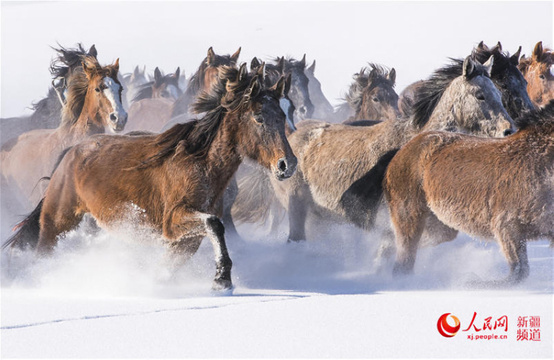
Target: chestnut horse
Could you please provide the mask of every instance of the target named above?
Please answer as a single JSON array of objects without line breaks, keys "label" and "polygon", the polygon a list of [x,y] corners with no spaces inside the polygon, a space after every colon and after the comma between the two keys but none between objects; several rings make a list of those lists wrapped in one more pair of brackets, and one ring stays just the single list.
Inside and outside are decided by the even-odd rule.
[{"label": "chestnut horse", "polygon": [[554,99],[554,75],[553,71],[554,59],[554,53],[549,49],[543,48],[542,41],[537,43],[530,58],[526,58],[524,54],[520,61],[519,68],[527,81],[527,90],[532,101],[538,106],[545,106],[550,100]]},{"label": "chestnut horse", "polygon": [[468,135],[443,132],[430,132],[418,135],[399,150],[388,166],[383,183],[396,236],[397,255],[394,273],[410,273],[413,269],[419,240],[429,218],[456,232],[461,231],[479,238],[494,238],[499,244],[510,268],[510,274],[508,278],[495,284],[517,283],[528,276],[529,270],[526,246],[526,241],[545,237],[554,242],[554,206],[552,202],[554,191],[554,100],[538,113],[526,117],[523,127],[514,135],[501,139],[487,139]]},{"label": "chestnut horse", "polygon": [[173,110],[174,103],[183,93],[179,86],[180,72],[179,67],[174,74],[163,75],[157,66],[154,72],[154,80],[144,84],[138,89],[129,109],[129,113],[128,122],[126,126],[126,132],[137,131],[137,130],[159,132],[169,119]]},{"label": "chestnut horse", "polygon": [[[450,66],[440,69],[419,88],[414,114],[411,119],[401,119],[387,120],[372,126],[355,127],[339,124],[331,124],[315,121],[304,121],[297,125],[298,130],[289,136],[289,141],[299,161],[298,171],[290,180],[280,183],[270,180],[279,201],[288,212],[290,229],[289,241],[306,240],[305,223],[307,214],[311,213],[321,218],[350,222],[366,230],[373,229],[376,214],[381,204],[382,196],[381,183],[386,166],[396,151],[418,133],[433,130],[443,130],[472,133],[482,136],[502,137],[513,132],[513,122],[502,105],[500,94],[490,79],[492,57],[484,66],[467,57],[462,68]],[[240,189],[234,211],[238,220],[247,221],[253,209],[258,209],[257,214],[266,214],[272,197],[250,193],[259,187],[257,182],[267,180],[253,177],[248,181],[239,184]]]},{"label": "chestnut horse", "polygon": [[246,73],[246,66],[240,68],[222,67],[217,81],[209,93],[203,93],[194,105],[196,113],[208,112],[202,119],[175,126],[162,134],[123,136],[97,135],[76,145],[67,153],[52,176],[45,197],[36,209],[20,226],[19,230],[3,247],[36,243],[38,253],[49,253],[56,244],[58,236],[76,227],[85,213],[91,213],[101,226],[109,227],[121,219],[132,205],[143,210],[141,220],[161,233],[175,255],[183,259],[195,253],[204,237],[209,237],[214,248],[217,270],[213,285],[214,290],[227,290],[232,288],[231,273],[232,263],[225,244],[224,227],[221,221],[221,198],[225,188],[244,157],[251,158],[269,170],[276,179],[283,180],[294,174],[297,161],[285,136],[285,116],[279,105],[279,100],[284,94],[286,85],[284,76],[273,86],[267,89],[258,75]]},{"label": "chestnut horse", "polygon": [[61,123],[57,129],[38,129],[23,134],[4,145],[0,154],[2,182],[2,190],[4,194],[9,193],[13,196],[15,192],[20,196],[19,201],[24,208],[34,207],[43,195],[40,191],[32,192],[41,178],[51,175],[56,161],[63,150],[94,134],[103,133],[107,130],[120,131],[124,128],[127,118],[127,114],[121,104],[121,87],[117,77],[119,66],[119,59],[112,65],[101,67],[94,56],[82,55],[82,67],[77,67],[69,78],[67,84],[66,104],[63,110]]},{"label": "chestnut horse", "polygon": [[80,43],[76,49],[57,48],[53,48],[58,54],[58,58],[51,64],[50,71],[53,79],[51,88],[49,89],[47,97],[32,105],[33,113],[29,116],[8,118],[0,119],[0,145],[26,132],[36,129],[53,129],[59,126],[61,118],[62,108],[65,104],[65,98],[67,90],[67,82],[74,69],[81,66],[81,56],[88,55],[97,58],[97,50],[93,44],[87,52]]},{"label": "chestnut horse", "polygon": [[217,81],[218,77],[218,68],[222,66],[236,66],[240,54],[241,48],[239,48],[233,55],[217,55],[213,50],[211,46],[207,52],[207,56],[201,63],[196,73],[191,76],[185,91],[176,101],[172,110],[171,119],[181,115],[185,115],[187,121],[189,118],[189,106],[193,104],[198,94],[199,94],[203,91],[209,91],[211,85]]}]

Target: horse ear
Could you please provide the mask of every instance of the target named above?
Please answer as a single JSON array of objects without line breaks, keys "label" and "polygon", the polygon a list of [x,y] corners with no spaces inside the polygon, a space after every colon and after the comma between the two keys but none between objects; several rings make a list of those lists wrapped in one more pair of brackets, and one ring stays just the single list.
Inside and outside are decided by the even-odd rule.
[{"label": "horse ear", "polygon": [[93,56],[93,57],[97,58],[97,51],[94,44],[93,44],[89,50],[88,53],[89,56]]},{"label": "horse ear", "polygon": [[133,76],[136,77],[140,75],[140,70],[138,66],[139,65],[136,65],[134,70],[133,72]]},{"label": "horse ear", "polygon": [[265,81],[265,62],[262,62],[258,68],[256,72],[256,75],[260,77],[262,81]]},{"label": "horse ear", "polygon": [[116,74],[119,70],[119,59],[118,57],[113,65],[113,69],[114,68]]},{"label": "horse ear", "polygon": [[178,79],[180,75],[180,67],[178,67],[175,72],[173,77]]},{"label": "horse ear", "polygon": [[290,90],[292,81],[291,79],[293,74],[289,73],[286,78],[285,81],[285,83],[284,96],[288,94]]},{"label": "horse ear", "polygon": [[473,61],[469,56],[467,57],[466,57],[463,63],[463,74],[462,74],[465,78],[469,78],[471,76],[475,69],[475,65]]},{"label": "horse ear", "polygon": [[154,71],[154,81],[156,86],[158,86],[160,83],[162,79],[162,75],[161,72],[157,66]]},{"label": "horse ear", "polygon": [[251,80],[249,85],[247,89],[244,93],[243,97],[248,101],[253,97],[255,97],[259,92],[261,87],[260,87],[258,75],[255,75]]},{"label": "horse ear", "polygon": [[316,60],[314,60],[312,64],[307,70],[310,72],[311,72],[312,75],[316,73],[315,72]]},{"label": "horse ear", "polygon": [[208,66],[211,66],[213,64],[214,64],[216,56],[214,52],[212,47],[210,47],[207,52],[207,58],[206,62]]},{"label": "horse ear", "polygon": [[250,67],[252,71],[256,70],[260,65],[260,64],[259,60],[255,57],[254,57],[251,62]]},{"label": "horse ear", "polygon": [[285,76],[281,76],[275,85],[270,88],[269,90],[273,92],[276,96],[276,97],[280,99],[281,98],[285,95],[286,83],[286,78]]},{"label": "horse ear", "polygon": [[489,58],[483,65],[488,74],[489,78],[491,75],[491,73],[494,62],[494,57],[492,54]]},{"label": "horse ear", "polygon": [[[500,42],[501,41],[498,41],[495,47],[496,48],[497,48],[499,52],[502,52],[502,46]],[[494,52],[494,47],[493,50]]]},{"label": "horse ear", "polygon": [[241,47],[239,47],[237,51],[232,55],[231,56],[231,62],[232,64],[236,64],[238,60],[241,50]]},{"label": "horse ear", "polygon": [[519,63],[519,59],[522,47],[520,45],[519,47],[516,53],[515,53],[510,57],[510,61],[513,65],[517,66]]},{"label": "horse ear", "polygon": [[306,54],[304,54],[302,60],[301,58],[300,65],[303,67],[301,68],[305,68],[306,64]]},{"label": "horse ear", "polygon": [[244,77],[245,77],[247,73],[246,68],[246,63],[242,63],[240,67],[238,72],[236,82],[241,82]]},{"label": "horse ear", "polygon": [[536,45],[533,51],[532,58],[536,61],[540,61],[541,57],[542,57],[543,51],[542,41],[539,41]]},{"label": "horse ear", "polygon": [[395,68],[392,68],[390,72],[388,73],[387,78],[391,81],[393,85],[395,84],[396,76],[396,72]]},{"label": "horse ear", "polygon": [[280,58],[279,58],[277,63],[277,67],[280,73],[283,74],[284,72],[285,64],[285,60],[284,56]]}]

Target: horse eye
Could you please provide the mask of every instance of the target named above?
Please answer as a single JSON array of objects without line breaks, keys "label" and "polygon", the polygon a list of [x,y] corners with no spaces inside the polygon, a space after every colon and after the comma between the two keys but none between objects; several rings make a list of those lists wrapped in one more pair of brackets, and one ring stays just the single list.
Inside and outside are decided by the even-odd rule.
[{"label": "horse eye", "polygon": [[253,116],[257,123],[261,123],[260,124],[264,122],[264,119],[262,115],[260,114],[254,114],[254,116]]},{"label": "horse eye", "polygon": [[540,79],[545,80],[546,78],[547,77],[543,74],[542,73],[539,77]]},{"label": "horse eye", "polygon": [[95,88],[95,90],[96,92],[100,92],[100,88],[96,87],[98,88]]},{"label": "horse eye", "polygon": [[375,96],[372,100],[375,102],[379,102],[379,99],[376,97]]},{"label": "horse eye", "polygon": [[484,101],[485,99],[484,94],[482,93],[477,93],[476,96],[477,99],[481,101]]}]

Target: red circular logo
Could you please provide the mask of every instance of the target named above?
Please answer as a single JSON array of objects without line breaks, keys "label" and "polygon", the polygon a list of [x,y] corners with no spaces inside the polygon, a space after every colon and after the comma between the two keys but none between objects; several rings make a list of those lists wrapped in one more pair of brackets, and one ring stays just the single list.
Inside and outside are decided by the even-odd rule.
[{"label": "red circular logo", "polygon": [[[460,327],[460,322],[458,318],[453,315],[449,313],[444,313],[438,320],[437,324],[437,328],[440,334],[445,337],[453,337],[459,331]],[[449,314],[452,319],[453,317],[455,325],[453,326],[449,325],[447,321],[448,316]]]}]

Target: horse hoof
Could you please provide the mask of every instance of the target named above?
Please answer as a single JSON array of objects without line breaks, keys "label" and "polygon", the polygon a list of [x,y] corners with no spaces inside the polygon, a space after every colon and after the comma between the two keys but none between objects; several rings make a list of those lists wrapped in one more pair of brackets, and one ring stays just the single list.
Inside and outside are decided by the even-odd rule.
[{"label": "horse hoof", "polygon": [[234,287],[231,280],[219,279],[215,279],[212,286],[212,291],[219,293],[232,293]]},{"label": "horse hoof", "polygon": [[299,244],[304,243],[307,241],[304,239],[294,239],[288,238],[287,243],[290,244]]}]

